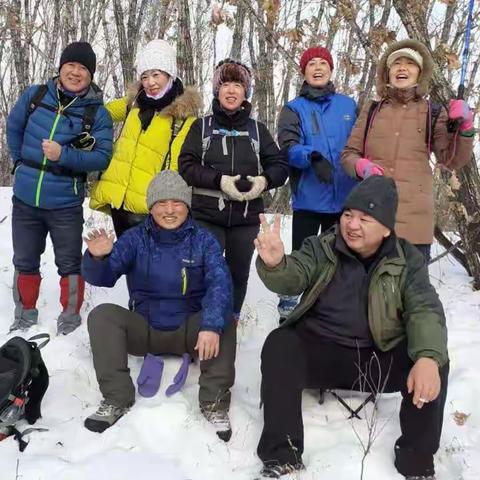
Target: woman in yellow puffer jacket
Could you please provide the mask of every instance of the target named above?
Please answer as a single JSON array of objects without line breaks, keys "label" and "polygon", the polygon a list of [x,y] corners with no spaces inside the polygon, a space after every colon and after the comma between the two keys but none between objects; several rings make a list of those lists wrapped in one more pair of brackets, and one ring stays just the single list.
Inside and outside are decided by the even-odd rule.
[{"label": "woman in yellow puffer jacket", "polygon": [[125,97],[111,101],[106,106],[114,123],[125,122],[120,135],[115,144],[112,158],[108,168],[102,174],[99,180],[92,188],[90,204],[91,209],[104,211],[111,214],[117,238],[127,229],[140,223],[147,216],[146,192],[149,182],[159,171],[167,169],[177,170],[180,150],[192,123],[198,115],[201,107],[201,98],[195,87],[188,87],[184,90],[181,80],[177,77],[176,52],[166,41],[158,39],[150,42],[137,54],[136,68],[140,75],[140,81],[130,89]]}]

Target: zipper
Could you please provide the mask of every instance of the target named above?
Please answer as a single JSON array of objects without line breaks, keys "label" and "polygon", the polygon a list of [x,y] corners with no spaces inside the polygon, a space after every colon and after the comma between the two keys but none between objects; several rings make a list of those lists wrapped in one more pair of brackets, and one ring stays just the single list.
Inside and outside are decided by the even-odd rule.
[{"label": "zipper", "polygon": [[[231,174],[233,177],[234,173],[234,157],[235,153],[234,144],[234,137],[230,137],[231,139],[232,148],[231,165]],[[232,206],[232,200],[231,202],[230,200],[229,205],[228,225],[229,227],[231,226]]]},{"label": "zipper", "polygon": [[184,266],[181,270],[182,288],[182,295],[185,295],[187,290],[187,278],[186,269]]},{"label": "zipper", "polygon": [[[331,166],[332,170],[332,174],[333,180],[332,178],[333,201],[333,208],[336,209],[338,202],[338,195],[335,178],[336,172],[336,167],[334,162],[330,144],[328,140],[328,135],[326,134],[322,136],[324,136],[330,158],[333,162],[329,162]],[[323,116],[323,110],[319,105],[320,121],[322,129],[322,132],[326,132]]]},{"label": "zipper", "polygon": [[[61,105],[60,100],[58,96],[58,89],[57,94],[58,107],[55,119],[54,118],[54,123],[50,132],[49,136],[49,140],[52,140],[56,131],[60,118],[65,110],[75,102],[78,97],[74,97],[74,99],[64,107]],[[41,169],[37,185],[35,199],[35,206],[39,208],[40,195],[43,179],[45,174],[45,170]],[[47,163],[48,158],[44,154],[42,161],[41,166],[45,167]]]},{"label": "zipper", "polygon": [[79,196],[78,195],[77,180],[77,179],[78,178],[74,177],[73,182],[73,186],[75,195]]}]

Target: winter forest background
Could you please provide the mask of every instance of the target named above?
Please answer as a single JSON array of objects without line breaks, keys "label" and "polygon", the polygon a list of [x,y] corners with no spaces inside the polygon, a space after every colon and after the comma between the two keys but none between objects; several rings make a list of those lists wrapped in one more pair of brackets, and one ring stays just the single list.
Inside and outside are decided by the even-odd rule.
[{"label": "winter forest background", "polygon": [[[153,38],[163,38],[176,45],[180,75],[186,85],[196,84],[203,94],[205,112],[209,109],[212,71],[218,61],[227,56],[240,59],[252,67],[254,78],[253,111],[275,133],[278,114],[284,102],[296,95],[301,82],[298,72],[298,59],[304,49],[312,44],[321,44],[332,50],[335,58],[334,82],[338,91],[354,96],[361,108],[365,101],[375,95],[375,69],[380,55],[390,42],[410,36],[424,42],[432,52],[436,65],[431,92],[432,101],[445,104],[455,95],[458,83],[469,0],[225,0],[214,2],[210,0],[29,0],[0,0],[0,185],[11,185],[11,166],[5,139],[5,122],[9,111],[23,89],[33,83],[39,83],[56,74],[59,54],[70,41],[83,40],[91,42],[97,54],[96,82],[104,90],[106,101],[121,95],[135,78],[134,61],[137,49]],[[436,171],[437,219],[436,238],[441,245],[451,252],[473,278],[473,287],[480,290],[480,178],[476,159],[472,158],[471,164],[456,174]],[[480,8],[477,1],[473,17],[465,97],[480,117]],[[270,203],[270,211],[289,212],[289,191],[287,186],[277,190]]]}]

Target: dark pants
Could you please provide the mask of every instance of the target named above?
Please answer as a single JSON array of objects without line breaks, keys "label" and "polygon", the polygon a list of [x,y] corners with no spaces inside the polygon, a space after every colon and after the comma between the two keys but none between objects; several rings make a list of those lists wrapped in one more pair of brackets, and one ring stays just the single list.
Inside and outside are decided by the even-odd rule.
[{"label": "dark pants", "polygon": [[241,310],[246,294],[249,276],[251,262],[254,250],[254,242],[259,230],[259,225],[244,225],[240,226],[224,227],[204,221],[197,220],[198,224],[206,228],[216,236],[224,251],[226,262],[231,272],[233,287],[233,309],[234,313],[239,314]]},{"label": "dark pants", "polygon": [[117,239],[127,230],[141,223],[146,219],[147,215],[145,214],[138,214],[126,211],[123,208],[117,209],[112,208],[111,211],[112,220]]},{"label": "dark pants", "polygon": [[[179,328],[173,331],[164,331],[152,329],[141,315],[114,304],[101,304],[93,309],[88,316],[88,329],[93,357],[94,366],[101,393],[108,403],[121,407],[132,405],[135,400],[135,388],[129,373],[128,362],[128,355],[143,356],[147,353],[181,355],[188,352],[195,359],[199,354],[194,350],[197,340],[202,312],[194,314]],[[236,332],[235,322],[231,322],[220,338],[220,352],[216,358],[200,362],[199,399],[201,405],[223,409],[228,409],[230,402],[230,389],[233,385],[235,376]]]},{"label": "dark pants", "polygon": [[281,463],[298,463],[304,449],[302,410],[302,390],[306,388],[339,388],[359,390],[359,363],[365,371],[375,350],[380,364],[380,377],[384,379],[378,383],[379,371],[376,362],[371,362],[371,380],[374,385],[383,384],[387,376],[384,392],[401,392],[403,398],[400,410],[401,435],[395,445],[395,465],[402,475],[429,475],[434,473],[433,455],[438,449],[442,427],[444,406],[447,392],[448,365],[440,369],[441,391],[437,399],[418,409],[412,402],[412,395],[406,391],[406,380],[413,363],[407,355],[407,345],[405,340],[389,352],[383,353],[372,348],[358,349],[345,347],[308,334],[301,327],[277,328],[267,337],[262,352],[262,396],[264,404],[264,426],[257,452],[262,461],[277,461]]},{"label": "dark pants", "polygon": [[67,208],[48,210],[30,206],[13,196],[12,223],[12,235],[14,256],[13,261],[16,270],[23,274],[34,274],[39,273],[41,256],[45,250],[47,233],[51,236],[58,274],[62,277],[80,274],[81,268],[82,248],[83,210],[81,205]]},{"label": "dark pants", "polygon": [[427,267],[429,263],[431,258],[431,244],[415,244],[415,247],[421,252],[424,257]]},{"label": "dark pants", "polygon": [[298,210],[293,212],[292,237],[292,250],[299,250],[306,237],[318,235],[321,226],[321,233],[323,233],[335,224],[339,219],[341,214],[321,213],[308,211]]}]

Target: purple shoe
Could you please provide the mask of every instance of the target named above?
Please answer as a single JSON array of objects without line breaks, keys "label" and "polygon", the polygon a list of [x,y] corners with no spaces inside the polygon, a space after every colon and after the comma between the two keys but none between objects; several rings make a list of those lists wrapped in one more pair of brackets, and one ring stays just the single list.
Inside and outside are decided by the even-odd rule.
[{"label": "purple shoe", "polygon": [[156,356],[149,353],[144,357],[144,361],[137,379],[138,392],[141,396],[149,398],[154,396],[159,391],[163,371],[164,363],[162,356]]}]

